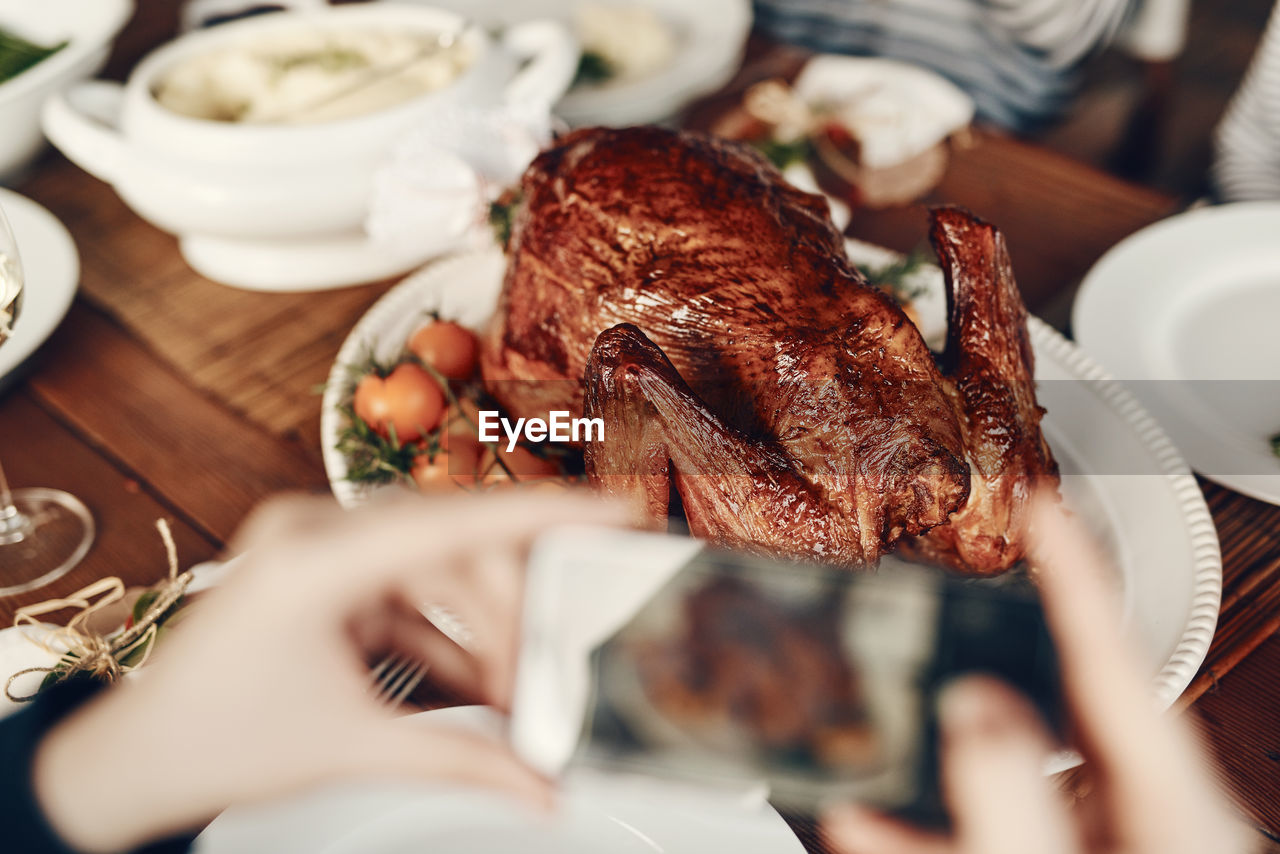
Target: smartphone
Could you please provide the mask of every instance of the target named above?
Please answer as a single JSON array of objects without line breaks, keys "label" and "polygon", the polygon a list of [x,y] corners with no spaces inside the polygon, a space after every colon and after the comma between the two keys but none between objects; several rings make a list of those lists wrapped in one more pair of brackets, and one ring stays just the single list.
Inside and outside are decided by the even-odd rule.
[{"label": "smartphone", "polygon": [[856,801],[925,825],[946,826],[938,780],[936,697],[948,680],[968,672],[996,675],[1027,695],[1055,730],[1063,723],[1057,661],[1035,590],[1026,579],[965,580],[941,570],[893,561],[876,570],[854,570],[717,550],[689,537],[589,528],[569,528],[547,533],[535,544],[528,569],[522,644],[511,723],[513,747],[526,761],[550,776],[581,767],[718,789],[763,784],[779,810],[812,814],[828,803]]}]

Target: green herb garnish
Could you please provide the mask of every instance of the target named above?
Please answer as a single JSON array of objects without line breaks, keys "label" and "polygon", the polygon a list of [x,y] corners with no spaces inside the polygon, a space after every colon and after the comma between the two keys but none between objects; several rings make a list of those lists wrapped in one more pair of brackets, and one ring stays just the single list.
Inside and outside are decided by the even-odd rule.
[{"label": "green herb garnish", "polygon": [[516,210],[522,199],[522,194],[517,190],[512,190],[504,193],[490,205],[488,217],[488,221],[500,246],[505,250],[508,246],[511,236]]},{"label": "green herb garnish", "polygon": [[26,40],[0,27],[0,83],[10,80],[63,49],[69,43],[66,41],[51,47],[40,46]]},{"label": "green herb garnish", "polygon": [[863,272],[870,284],[886,292],[901,304],[909,303],[925,294],[928,289],[927,284],[919,282],[911,283],[913,276],[933,260],[925,248],[917,248],[899,259],[883,266],[863,268]]},{"label": "green herb garnish", "polygon": [[1270,437],[1269,442],[1272,453],[1276,456],[1280,458],[1280,433],[1278,433]]},{"label": "green herb garnish", "polygon": [[615,76],[616,72],[611,63],[602,55],[593,51],[584,51],[581,56],[572,86],[597,84],[605,82]]},{"label": "green herb garnish", "polygon": [[794,164],[806,162],[813,153],[813,147],[811,141],[805,136],[791,142],[781,142],[768,137],[753,143],[775,167],[781,171]]},{"label": "green herb garnish", "polygon": [[[403,444],[397,439],[393,425],[389,430],[391,436],[384,438],[362,419],[357,416],[349,403],[339,408],[346,418],[346,423],[339,434],[337,449],[346,458],[348,465],[347,479],[354,482],[373,483],[378,484],[409,480],[414,460],[424,452],[424,447],[416,444]],[[439,442],[434,436],[432,441]]]}]

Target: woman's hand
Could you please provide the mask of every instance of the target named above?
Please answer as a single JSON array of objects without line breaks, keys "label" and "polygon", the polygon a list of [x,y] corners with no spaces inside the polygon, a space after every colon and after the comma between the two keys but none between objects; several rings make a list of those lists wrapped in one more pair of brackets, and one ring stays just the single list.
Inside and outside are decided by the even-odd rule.
[{"label": "woman's hand", "polygon": [[942,727],[942,781],[954,828],[951,837],[929,834],[859,807],[843,807],[827,814],[823,827],[835,847],[847,854],[1078,854],[1091,851],[1112,854],[1239,854],[1251,850],[1245,830],[1213,783],[1211,773],[1182,721],[1154,710],[1147,679],[1134,661],[1105,578],[1104,566],[1086,534],[1055,505],[1042,500],[1035,510],[1036,558],[1044,604],[1059,654],[1064,683],[1081,748],[1096,777],[1096,792],[1074,810],[1041,771],[1053,742],[1030,703],[1005,685],[989,678],[968,678],[944,689],[939,709]]},{"label": "woman's hand", "polygon": [[[400,722],[373,698],[367,661],[394,650],[429,664],[431,677],[478,701],[505,707],[510,702],[518,640],[524,561],[531,538],[550,526],[573,522],[608,524],[623,522],[623,513],[595,497],[512,494],[497,497],[432,501],[408,495],[355,512],[343,512],[327,499],[293,498],[271,501],[251,517],[236,540],[244,562],[224,585],[208,594],[169,637],[137,680],[106,692],[52,730],[35,757],[35,790],[53,826],[69,844],[87,852],[125,849],[202,824],[232,802],[260,801],[338,778],[364,775],[459,782],[500,788],[536,805],[549,803],[551,787],[504,749],[478,737]],[[419,611],[428,604],[444,606],[475,635],[465,651],[426,621]]]}]

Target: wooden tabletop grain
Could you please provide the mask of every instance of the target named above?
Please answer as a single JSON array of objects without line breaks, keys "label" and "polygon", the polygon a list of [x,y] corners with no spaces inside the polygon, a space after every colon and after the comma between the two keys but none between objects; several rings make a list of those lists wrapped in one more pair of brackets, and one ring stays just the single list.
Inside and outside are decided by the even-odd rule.
[{"label": "wooden tabletop grain", "polygon": [[[347,331],[391,283],[310,294],[270,295],[235,290],[204,280],[183,263],[174,239],[138,219],[107,187],[50,152],[18,188],[62,218],[78,244],[83,269],[80,293],[65,322],[0,399],[0,453],[13,486],[52,486],[69,490],[85,501],[98,520],[98,539],[83,564],[52,588],[0,600],[0,626],[23,604],[69,592],[96,578],[115,574],[134,584],[153,583],[163,571],[163,551],[152,525],[157,517],[170,519],[184,564],[215,556],[254,504],[280,490],[326,491],[319,444],[320,399],[316,394]],[[1179,208],[1176,200],[1133,186],[1057,154],[997,134],[980,133],[970,146],[956,152],[946,177],[929,201],[963,204],[1004,229],[1028,306],[1062,328],[1080,276],[1116,241]],[[1264,833],[1280,833],[1280,639],[1270,637],[1276,609],[1259,614],[1244,606],[1280,571],[1280,509],[1204,484],[1223,542],[1228,585],[1239,590],[1232,632],[1250,641],[1212,652],[1203,694],[1192,706],[1228,784]],[[122,76],[143,52],[172,34],[174,3],[143,0],[112,61],[109,73]],[[911,249],[925,237],[923,208],[857,213],[850,235],[901,250]],[[738,83],[771,72],[767,63],[745,71]]]}]

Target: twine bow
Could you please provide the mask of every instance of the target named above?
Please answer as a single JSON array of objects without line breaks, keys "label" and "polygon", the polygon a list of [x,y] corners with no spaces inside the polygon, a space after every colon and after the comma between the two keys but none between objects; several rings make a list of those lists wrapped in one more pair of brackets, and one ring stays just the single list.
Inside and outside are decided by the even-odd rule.
[{"label": "twine bow", "polygon": [[[61,656],[56,665],[25,668],[11,675],[5,683],[5,696],[13,702],[28,702],[34,699],[38,690],[29,695],[14,695],[11,690],[14,680],[31,673],[54,674],[57,682],[82,673],[107,682],[115,681],[123,674],[144,665],[152,651],[161,619],[182,596],[192,579],[190,571],[179,573],[176,548],[168,523],[161,518],[156,525],[165,547],[168,561],[168,577],[156,590],[155,598],[140,619],[119,634],[105,637],[88,628],[89,619],[96,613],[122,599],[125,594],[125,584],[119,577],[106,577],[86,586],[65,598],[52,599],[20,608],[15,614],[14,626],[29,625],[42,632],[43,636],[27,638],[46,651]],[[62,627],[46,630],[37,618],[66,608],[78,609],[77,613]],[[141,649],[143,658],[134,665],[123,664],[124,658]]]}]

